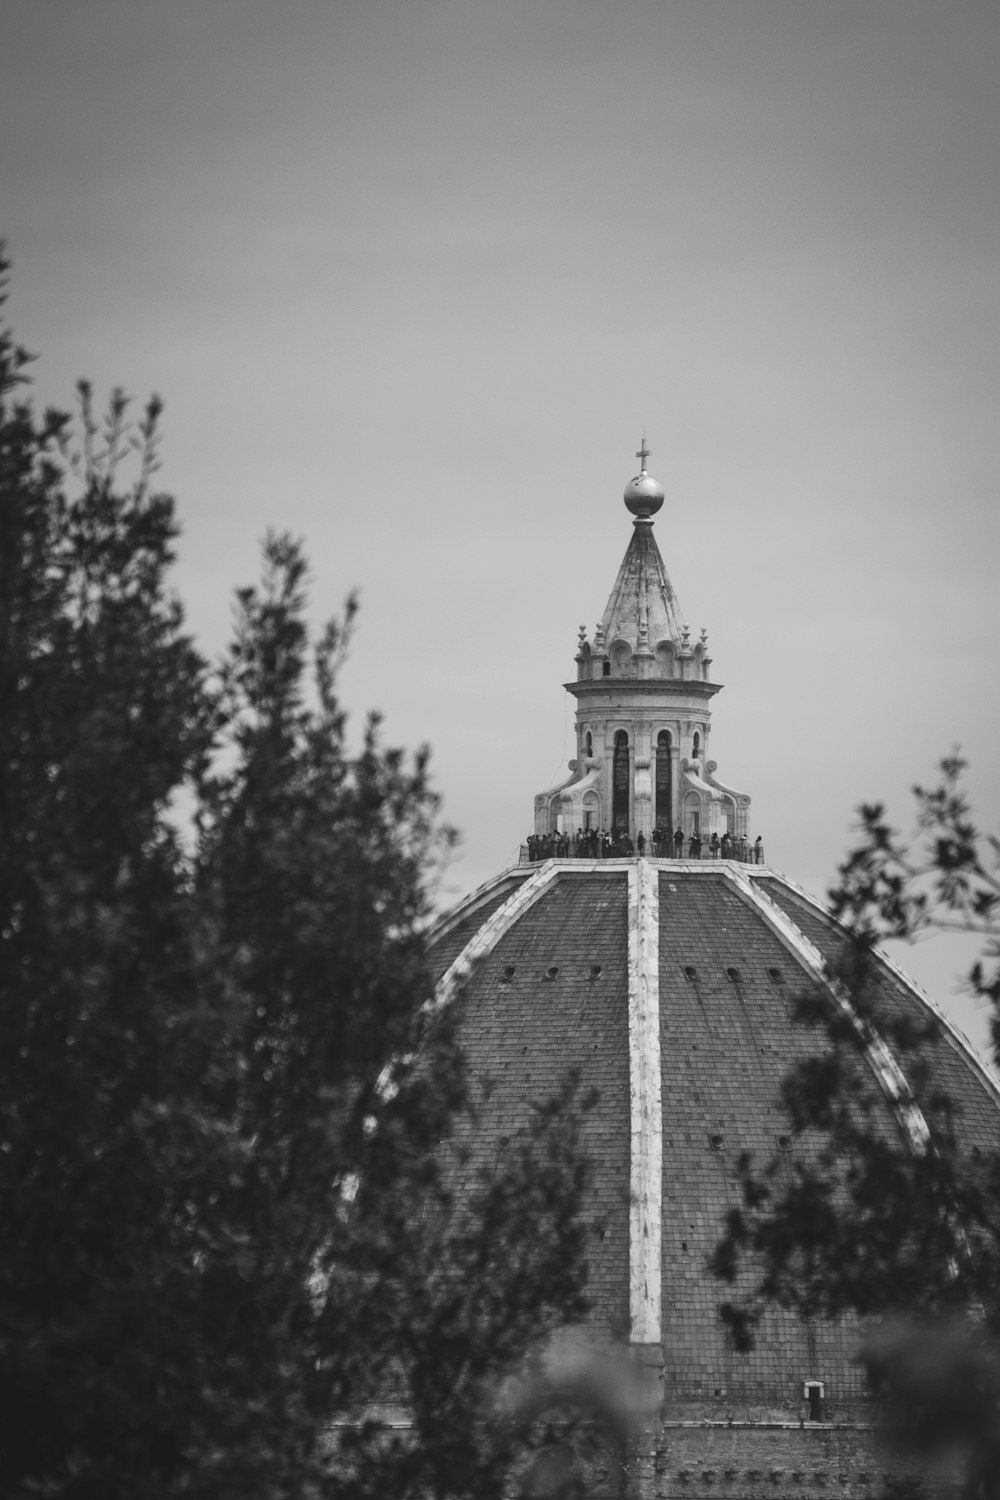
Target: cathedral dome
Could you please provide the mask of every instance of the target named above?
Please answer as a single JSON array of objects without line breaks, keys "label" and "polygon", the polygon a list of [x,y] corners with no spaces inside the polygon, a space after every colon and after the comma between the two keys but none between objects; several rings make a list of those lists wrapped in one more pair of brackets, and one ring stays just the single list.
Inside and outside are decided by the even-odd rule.
[{"label": "cathedral dome", "polygon": [[[726,1294],[706,1269],[728,1208],[739,1201],[737,1162],[744,1151],[765,1162],[789,1147],[778,1099],[781,1080],[791,1063],[816,1049],[816,1034],[792,1021],[796,1001],[805,991],[826,993],[832,1006],[845,1004],[828,977],[844,934],[822,906],[772,869],[731,859],[546,859],[513,867],[469,897],[437,925],[431,948],[441,1000],[459,1007],[460,1033],[473,1075],[492,1082],[478,1125],[478,1149],[488,1163],[570,1067],[600,1096],[584,1125],[584,1146],[594,1166],[586,1217],[592,1318],[600,1331],[639,1346],[644,1362],[661,1370],[674,1469],[716,1463],[709,1451],[716,1427],[740,1429],[740,1443],[731,1448],[734,1493],[742,1493],[777,1431],[785,1448],[770,1463],[839,1473],[863,1449],[871,1412],[856,1354],[858,1329],[843,1322],[807,1326],[788,1311],[769,1309],[751,1354],[729,1348],[716,1308]],[[969,1045],[887,959],[878,960],[881,1012],[891,1020],[938,1021],[929,1051],[931,1086],[943,1087],[958,1103],[968,1148],[994,1149],[1000,1122],[1000,1093]],[[865,1052],[888,1133],[914,1146],[921,1122],[900,1060],[876,1037]],[[821,1421],[832,1446],[807,1448],[802,1425],[817,1413],[806,1398],[809,1384],[823,1389]]]},{"label": "cathedral dome", "polygon": [[[489,1083],[471,1150],[486,1171],[569,1068],[599,1097],[583,1125],[583,1146],[594,1168],[585,1210],[592,1323],[600,1333],[627,1343],[660,1392],[658,1415],[641,1442],[643,1471],[628,1492],[643,1500],[696,1492],[702,1500],[802,1494],[803,1476],[846,1497],[871,1496],[871,1412],[856,1354],[859,1330],[845,1321],[807,1323],[777,1306],[766,1310],[753,1351],[740,1354],[728,1344],[717,1307],[729,1295],[707,1270],[728,1210],[740,1203],[738,1164],[744,1152],[793,1173],[779,1089],[790,1066],[817,1051],[817,1034],[794,1021],[803,994],[824,1000],[857,1029],[885,1134],[920,1152],[927,1130],[907,1067],[830,976],[845,936],[825,908],[763,862],[763,845],[750,840],[750,796],[721,779],[710,750],[712,682],[704,639],[693,646],[649,525],[635,526],[595,636],[577,653],[577,680],[563,684],[576,701],[576,753],[565,780],[534,797],[535,823],[520,862],[465,899],[430,935],[438,1001],[453,1008],[472,1076]],[[927,1087],[956,1101],[966,1150],[994,1150],[1000,1124],[1000,1089],[972,1049],[888,959],[878,958],[878,1009],[888,1029],[936,1021],[920,1059]],[[641,473],[625,489],[626,504],[641,521],[661,505],[664,491],[647,473],[644,438]]]}]

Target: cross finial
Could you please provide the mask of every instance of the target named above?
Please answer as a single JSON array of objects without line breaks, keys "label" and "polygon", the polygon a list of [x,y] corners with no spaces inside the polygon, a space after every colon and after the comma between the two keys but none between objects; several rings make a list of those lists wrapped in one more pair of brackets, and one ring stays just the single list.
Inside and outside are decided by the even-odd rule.
[{"label": "cross finial", "polygon": [[641,472],[646,472],[646,460],[651,454],[646,445],[645,434],[643,430],[641,448],[637,452],[635,456],[639,457],[641,461]]}]

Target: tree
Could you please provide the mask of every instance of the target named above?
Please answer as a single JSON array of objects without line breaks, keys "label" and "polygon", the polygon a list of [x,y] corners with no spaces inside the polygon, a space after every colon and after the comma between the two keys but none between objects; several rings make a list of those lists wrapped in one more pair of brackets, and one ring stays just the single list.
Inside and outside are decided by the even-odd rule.
[{"label": "tree", "polygon": [[[904,839],[887,824],[881,804],[861,808],[861,840],[840,868],[830,907],[844,925],[844,946],[829,976],[849,1005],[837,1008],[815,993],[802,996],[796,1019],[817,1029],[820,1049],[785,1075],[781,1101],[798,1148],[790,1180],[775,1161],[762,1167],[746,1155],[741,1160],[742,1205],[730,1212],[712,1263],[717,1276],[731,1283],[756,1266],[751,1294],[720,1309],[738,1347],[750,1348],[763,1305],[773,1301],[812,1318],[857,1313],[870,1325],[860,1356],[891,1417],[906,1419],[909,1442],[932,1452],[959,1444],[965,1454],[965,1485],[968,1495],[1000,1495],[1000,1152],[968,1148],[957,1103],[935,1083],[930,1059],[937,1027],[933,1017],[922,1027],[880,1011],[875,944],[889,938],[913,939],[946,930],[973,933],[983,948],[968,977],[968,990],[991,1006],[994,1058],[1000,1065],[1000,841],[977,830],[960,780],[965,765],[955,754],[942,762],[938,785],[914,790],[918,814],[913,835]],[[885,1132],[865,1054],[876,1034],[888,1040],[904,1063],[908,1092],[900,1102],[918,1104],[926,1128],[908,1143]]]},{"label": "tree", "polygon": [[[424,947],[434,875],[452,841],[427,780],[427,759],[384,747],[373,717],[354,756],[335,683],[354,609],[319,637],[311,681],[303,552],[287,536],[267,539],[261,586],[239,591],[234,641],[217,671],[195,650],[168,582],[177,528],[172,501],[154,491],[159,403],[132,429],[120,392],[100,425],[84,385],[80,450],[70,421],[51,412],[38,419],[21,393],[27,357],[6,330],[0,332],[0,653],[3,845],[0,855],[0,1219],[0,1396],[5,1414],[0,1490],[11,1497],[207,1497],[498,1495],[516,1452],[516,1433],[487,1419],[489,1390],[552,1328],[582,1314],[585,1271],[577,1212],[587,1173],[578,1151],[579,1102],[569,1079],[495,1171],[458,1196],[454,1171],[477,1108],[447,1010],[435,1007]],[[388,1390],[413,1408],[414,1430],[395,1438],[366,1415]],[[134,450],[139,478],[122,479]]]}]

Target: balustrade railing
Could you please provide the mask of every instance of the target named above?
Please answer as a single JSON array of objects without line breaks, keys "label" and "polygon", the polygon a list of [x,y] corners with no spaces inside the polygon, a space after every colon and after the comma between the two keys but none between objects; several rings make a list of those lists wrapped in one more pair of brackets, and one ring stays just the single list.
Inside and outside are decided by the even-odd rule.
[{"label": "balustrade railing", "polygon": [[553,858],[617,859],[639,856],[661,859],[688,860],[707,860],[724,859],[750,864],[765,863],[762,837],[752,840],[742,836],[716,835],[704,840],[697,835],[686,835],[680,829],[672,834],[666,831],[656,831],[649,840],[640,833],[635,840],[628,833],[592,829],[570,834],[559,833],[529,836],[522,848],[530,862]]}]

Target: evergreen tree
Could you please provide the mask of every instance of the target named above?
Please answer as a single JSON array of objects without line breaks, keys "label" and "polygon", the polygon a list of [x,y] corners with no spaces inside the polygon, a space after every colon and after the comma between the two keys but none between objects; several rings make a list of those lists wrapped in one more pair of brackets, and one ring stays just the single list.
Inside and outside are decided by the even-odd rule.
[{"label": "evergreen tree", "polygon": [[[888,1418],[903,1420],[910,1447],[929,1454],[962,1449],[967,1495],[1000,1496],[1000,1148],[986,1151],[964,1139],[960,1107],[934,1081],[933,1054],[939,1024],[931,1013],[924,1025],[883,1012],[875,945],[884,940],[958,931],[978,935],[983,951],[968,976],[967,989],[991,1007],[994,1060],[1000,1066],[1000,841],[977,831],[960,781],[964,763],[955,755],[942,763],[940,782],[930,790],[916,787],[917,825],[912,838],[902,838],[887,824],[881,804],[862,807],[861,840],[841,867],[830,910],[844,923],[844,944],[828,978],[848,1003],[838,1007],[816,992],[801,996],[796,1019],[817,1030],[818,1052],[792,1068],[783,1081],[782,1102],[797,1149],[791,1162],[756,1163],[748,1154],[741,1159],[742,1205],[730,1211],[712,1263],[717,1276],[730,1283],[754,1281],[747,1295],[720,1308],[738,1348],[750,1348],[763,1306],[772,1301],[810,1318],[860,1314],[870,1330],[859,1352]],[[907,1088],[899,1105],[916,1104],[923,1119],[919,1136],[909,1141],[884,1129],[884,1105],[865,1055],[878,1037],[887,1040],[903,1063]]]},{"label": "evergreen tree", "polygon": [[[238,593],[236,634],[220,670],[210,670],[188,637],[168,582],[177,530],[172,501],[153,492],[159,407],[152,402],[135,433],[120,393],[99,426],[84,386],[81,452],[65,417],[35,414],[20,392],[28,356],[0,331],[0,652],[3,844],[0,858],[0,1372],[0,1493],[67,1500],[208,1497],[499,1495],[517,1451],[517,1434],[489,1418],[491,1390],[550,1329],[583,1313],[583,1236],[576,1217],[586,1175],[577,1147],[578,1107],[570,1080],[496,1169],[459,1196],[453,1186],[475,1110],[449,1012],[436,1007],[423,947],[434,874],[450,843],[427,779],[426,759],[383,747],[374,718],[351,756],[335,678],[351,622],[325,630],[310,661],[303,554],[287,537],[268,538],[261,585]],[[388,1393],[413,1411],[413,1429],[394,1435],[370,1418]],[[123,462],[138,448],[139,479],[125,484]]]}]

